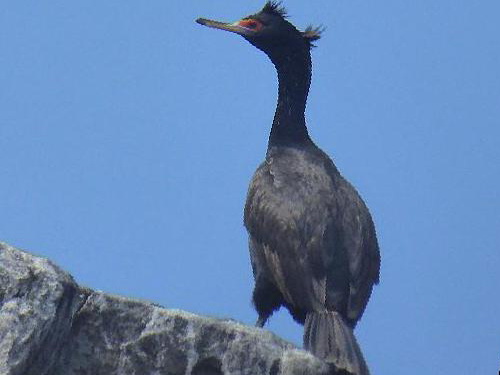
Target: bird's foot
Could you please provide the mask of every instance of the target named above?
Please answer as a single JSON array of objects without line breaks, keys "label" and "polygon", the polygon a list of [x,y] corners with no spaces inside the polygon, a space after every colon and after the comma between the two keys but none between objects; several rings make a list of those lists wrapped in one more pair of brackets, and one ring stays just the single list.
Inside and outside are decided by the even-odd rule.
[{"label": "bird's foot", "polygon": [[264,327],[265,324],[267,320],[268,319],[262,316],[259,316],[259,317],[256,322],[256,326],[261,328]]}]

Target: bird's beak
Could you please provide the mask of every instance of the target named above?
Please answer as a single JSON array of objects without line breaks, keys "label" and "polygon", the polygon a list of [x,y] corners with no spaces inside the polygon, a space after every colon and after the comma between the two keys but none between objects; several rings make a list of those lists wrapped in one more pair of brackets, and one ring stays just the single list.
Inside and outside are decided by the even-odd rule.
[{"label": "bird's beak", "polygon": [[203,18],[199,18],[195,21],[198,23],[205,26],[222,30],[233,32],[237,34],[245,36],[254,32],[247,28],[238,25],[239,21],[231,24],[207,19]]}]

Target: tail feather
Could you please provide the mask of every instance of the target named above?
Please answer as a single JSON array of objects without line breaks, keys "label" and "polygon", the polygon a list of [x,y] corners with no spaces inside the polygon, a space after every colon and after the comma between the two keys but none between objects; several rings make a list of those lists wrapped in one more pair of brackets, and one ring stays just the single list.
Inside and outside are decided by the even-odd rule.
[{"label": "tail feather", "polygon": [[324,311],[322,312],[309,312],[306,317],[304,328],[304,348],[313,354],[329,363],[333,364],[339,369],[343,369],[350,373],[358,375],[369,375],[369,371],[353,332],[352,328],[347,325],[341,315],[333,311]]}]

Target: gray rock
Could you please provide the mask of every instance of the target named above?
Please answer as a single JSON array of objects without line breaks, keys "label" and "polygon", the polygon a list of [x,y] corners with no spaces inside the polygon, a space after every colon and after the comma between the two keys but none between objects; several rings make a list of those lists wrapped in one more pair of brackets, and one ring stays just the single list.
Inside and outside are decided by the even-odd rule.
[{"label": "gray rock", "polygon": [[228,375],[331,374],[336,373],[327,364],[265,330],[246,326],[234,321],[204,317],[177,310],[165,309],[153,304],[98,292],[77,285],[71,276],[47,260],[0,243],[0,374],[4,375],[106,375],[115,374],[186,375]]}]

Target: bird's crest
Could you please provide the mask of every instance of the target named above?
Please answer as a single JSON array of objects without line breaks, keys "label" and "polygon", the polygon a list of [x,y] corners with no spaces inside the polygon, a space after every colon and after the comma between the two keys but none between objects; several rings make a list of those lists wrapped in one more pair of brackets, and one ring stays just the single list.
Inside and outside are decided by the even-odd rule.
[{"label": "bird's crest", "polygon": [[[286,19],[288,16],[287,12],[281,1],[275,0],[271,0],[266,3],[261,12],[265,12],[266,13],[275,15]],[[316,46],[312,42],[316,41],[316,40],[320,39],[321,35],[325,28],[322,26],[314,27],[310,25],[302,33],[303,38],[304,37],[311,47]]]},{"label": "bird's crest", "polygon": [[302,33],[303,37],[309,42],[311,47],[316,47],[314,46],[313,42],[321,38],[321,34],[324,32],[325,28],[324,26],[320,26],[314,27],[310,24]]},{"label": "bird's crest", "polygon": [[269,0],[271,1],[267,1],[267,2],[263,8],[262,11],[263,12],[276,15],[285,18],[287,17],[287,13],[286,9],[282,5],[281,1]]}]

